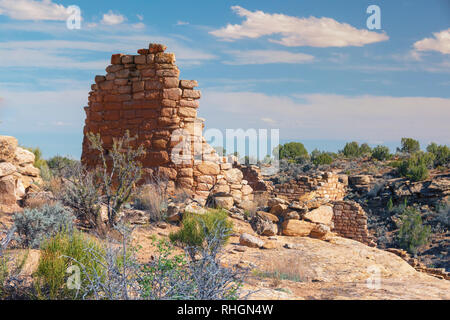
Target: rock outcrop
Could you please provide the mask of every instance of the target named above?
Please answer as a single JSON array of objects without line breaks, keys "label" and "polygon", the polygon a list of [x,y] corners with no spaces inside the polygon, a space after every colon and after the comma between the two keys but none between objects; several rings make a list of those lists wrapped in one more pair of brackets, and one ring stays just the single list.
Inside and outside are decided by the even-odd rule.
[{"label": "rock outcrop", "polygon": [[18,142],[16,138],[8,136],[0,136],[0,212],[11,213],[20,209],[18,201],[22,200],[30,189],[37,184],[41,184],[42,182],[39,169],[35,168],[33,164],[35,160],[35,155],[31,152],[18,146]]}]

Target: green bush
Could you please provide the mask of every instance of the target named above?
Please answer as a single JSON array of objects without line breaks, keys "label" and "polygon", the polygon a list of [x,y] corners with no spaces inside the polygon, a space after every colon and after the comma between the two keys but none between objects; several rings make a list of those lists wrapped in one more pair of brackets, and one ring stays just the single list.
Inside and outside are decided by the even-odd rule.
[{"label": "green bush", "polygon": [[316,149],[311,154],[311,161],[316,165],[327,165],[331,164],[334,160],[333,156],[330,153],[326,152],[322,152]]},{"label": "green bush", "polygon": [[382,161],[390,159],[391,157],[390,151],[388,147],[381,145],[379,145],[375,147],[372,152],[372,158],[376,159],[377,160]]},{"label": "green bush", "polygon": [[409,179],[412,181],[420,181],[424,180],[428,177],[429,173],[428,167],[431,167],[434,161],[434,155],[431,153],[417,152],[412,154],[409,158],[402,161],[399,166],[398,169],[400,175]]},{"label": "green bush", "polygon": [[18,244],[28,248],[38,248],[40,244],[45,238],[50,237],[61,231],[69,231],[73,229],[73,221],[74,217],[71,212],[58,203],[51,205],[46,204],[39,208],[29,209],[25,209],[23,213],[16,213],[13,217],[14,224],[17,230],[18,238],[16,239]]},{"label": "green bush", "polygon": [[437,145],[436,143],[432,143],[427,146],[427,151],[435,156],[434,165],[434,167],[443,166],[447,166],[450,162],[450,149],[448,146],[444,145]]},{"label": "green bush", "polygon": [[401,141],[401,148],[397,150],[399,151],[407,154],[412,154],[420,151],[420,145],[419,141],[416,140],[411,138],[402,138]]},{"label": "green bush", "polygon": [[370,156],[372,154],[372,150],[368,144],[367,143],[363,143],[359,148],[359,152],[360,156]]},{"label": "green bush", "polygon": [[220,239],[222,243],[226,243],[232,231],[232,222],[228,218],[227,212],[219,209],[215,210],[210,210],[204,214],[185,213],[182,222],[182,228],[176,232],[169,235],[170,240],[174,243],[186,248],[191,255],[191,258],[195,259],[195,257],[191,254],[201,247],[204,247],[206,238],[212,235],[217,235],[220,230],[226,229],[223,236],[223,239]]},{"label": "green bush", "polygon": [[431,231],[431,227],[423,225],[420,213],[414,208],[409,207],[405,209],[403,214],[400,219],[400,229],[398,234],[398,238],[399,244],[402,248],[413,254],[417,254],[417,248],[428,243]]},{"label": "green bush", "polygon": [[[73,233],[62,232],[44,241],[41,246],[41,253],[37,270],[33,276],[34,284],[36,290],[39,298],[48,299],[75,299],[80,297],[81,293],[75,289],[69,289],[67,285],[67,280],[72,275],[68,272],[68,268],[73,265],[84,266],[93,273],[101,273],[102,263],[93,257],[92,252],[101,252],[104,250],[101,244],[78,231],[71,232]],[[81,290],[88,279],[80,274],[80,288]]]},{"label": "green bush", "polygon": [[70,168],[78,165],[79,161],[65,157],[57,155],[47,160],[47,164],[49,168],[52,172],[54,174],[61,176],[64,169]]},{"label": "green bush", "polygon": [[309,159],[308,151],[306,149],[302,143],[296,142],[292,142],[281,145],[280,145],[273,150],[274,155],[278,155],[280,160],[282,159],[286,159],[292,162],[302,163],[308,159]]}]

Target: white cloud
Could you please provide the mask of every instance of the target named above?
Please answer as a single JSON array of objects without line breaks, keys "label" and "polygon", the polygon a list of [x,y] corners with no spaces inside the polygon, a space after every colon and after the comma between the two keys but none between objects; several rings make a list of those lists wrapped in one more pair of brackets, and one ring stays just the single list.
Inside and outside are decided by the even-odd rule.
[{"label": "white cloud", "polygon": [[[145,47],[149,41],[165,43],[169,47],[169,51],[176,52],[178,64],[181,66],[199,65],[208,60],[212,60],[217,58],[215,55],[193,48],[184,45],[174,39],[149,35],[122,36],[116,35],[109,35],[101,33],[96,33],[94,37],[102,41],[79,41],[57,40],[23,41],[18,41],[0,42],[0,58],[4,62],[0,67],[41,67],[59,69],[63,68],[68,69],[103,70],[108,64],[109,57],[112,52],[117,52],[135,54],[137,49]],[[100,52],[105,54],[102,60],[90,58],[92,52]],[[80,56],[85,56],[85,59],[80,59]]]},{"label": "white cloud", "polygon": [[421,40],[414,43],[414,49],[418,51],[435,51],[439,52],[443,54],[450,54],[450,27],[449,29],[438,32],[433,33],[433,38],[425,38]]},{"label": "white cloud", "polygon": [[312,62],[314,60],[314,56],[306,54],[300,53],[294,53],[286,51],[274,50],[252,50],[244,51],[234,50],[232,51],[228,51],[229,54],[233,55],[234,60],[230,61],[224,61],[225,64],[236,65],[258,64],[281,63],[291,63],[291,64]]},{"label": "white cloud", "polygon": [[62,21],[66,20],[69,15],[67,8],[62,5],[54,3],[50,0],[34,1],[36,0],[0,0],[0,13],[8,16],[13,19],[20,20],[32,20],[36,21],[41,20],[45,20]]},{"label": "white cloud", "polygon": [[181,21],[177,21],[176,25],[179,26],[185,25],[189,25],[189,22]]},{"label": "white cloud", "polygon": [[[290,96],[270,96],[262,93],[250,92],[227,92],[203,90],[203,96],[199,110],[202,117],[208,119],[206,125],[210,127],[223,128],[263,128],[269,124],[277,123],[282,138],[299,139],[347,140],[372,141],[378,140],[393,141],[405,136],[413,137],[430,141],[434,140],[441,143],[450,143],[450,138],[448,134],[448,122],[450,118],[450,99],[431,97],[416,97],[366,96],[350,96],[327,94],[311,94]],[[214,118],[216,114],[221,114],[220,119]],[[202,109],[202,105],[208,108]]]},{"label": "white cloud", "polygon": [[388,40],[390,38],[384,33],[378,33],[363,29],[357,29],[348,24],[338,22],[331,18],[318,18],[314,17],[302,18],[280,14],[271,14],[260,11],[253,12],[245,9],[239,6],[233,6],[232,10],[236,12],[239,16],[247,18],[242,24],[229,24],[225,27],[209,33],[226,41],[232,41],[245,38],[258,38],[264,36],[281,35],[281,40],[272,39],[268,40],[289,47],[299,46],[330,47],[361,46],[372,43]]},{"label": "white cloud", "polygon": [[136,15],[139,20],[139,21],[143,21],[144,17],[143,15],[138,14]]},{"label": "white cloud", "polygon": [[123,23],[125,21],[125,17],[123,15],[119,14],[114,14],[111,10],[107,13],[102,15],[104,16],[103,17],[101,21],[103,24],[110,25],[115,25]]}]

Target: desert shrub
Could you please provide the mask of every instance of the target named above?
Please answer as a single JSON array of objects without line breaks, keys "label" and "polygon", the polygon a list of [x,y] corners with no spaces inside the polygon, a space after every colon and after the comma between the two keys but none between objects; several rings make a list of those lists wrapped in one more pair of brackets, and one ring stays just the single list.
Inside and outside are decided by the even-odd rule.
[{"label": "desert shrub", "polygon": [[334,160],[333,156],[330,153],[326,152],[322,152],[316,149],[311,154],[311,161],[312,161],[314,165],[318,166],[319,165],[327,165],[331,164]]},{"label": "desert shrub", "polygon": [[423,180],[427,178],[429,174],[428,168],[432,166],[434,159],[434,155],[430,153],[418,152],[413,154],[407,159],[405,159],[399,164],[398,171],[400,175],[409,179],[412,181],[419,181]]},{"label": "desert shrub", "polygon": [[151,182],[141,187],[141,188],[137,193],[134,198],[133,207],[139,210],[147,210],[150,214],[150,221],[156,222],[159,221],[165,221],[167,217],[168,201],[169,194],[168,191],[168,181],[166,178],[159,175],[153,175]]},{"label": "desert shrub", "polygon": [[100,226],[101,222],[100,212],[101,196],[100,189],[98,185],[98,181],[94,173],[86,170],[80,166],[72,167],[72,170],[67,179],[64,185],[63,190],[60,194],[61,201],[67,206],[71,207],[79,220],[94,228]]},{"label": "desert shrub", "polygon": [[82,266],[87,269],[93,274],[100,273],[103,267],[102,263],[93,258],[91,251],[100,252],[104,250],[100,243],[77,231],[71,233],[61,232],[42,242],[41,249],[41,254],[36,272],[33,276],[34,285],[39,298],[48,299],[76,299],[89,293],[82,290],[86,287],[89,280],[86,275],[80,274],[80,290],[68,287],[68,278],[72,275],[68,271],[69,267],[76,265],[81,269]]},{"label": "desert shrub", "polygon": [[101,160],[102,167],[98,174],[102,182],[100,185],[103,201],[107,207],[108,221],[110,228],[116,224],[116,216],[122,206],[129,200],[135,185],[140,179],[142,174],[142,166],[139,160],[145,153],[143,146],[141,145],[133,149],[133,143],[136,137],[131,138],[128,129],[123,138],[118,139],[114,139],[112,149],[106,151],[103,146],[102,140],[99,134],[88,133],[87,137],[90,143],[92,149],[97,151]]},{"label": "desert shrub", "polygon": [[400,152],[407,154],[412,154],[420,151],[420,145],[419,141],[416,140],[411,138],[402,138],[401,141],[401,148],[396,149]]},{"label": "desert shrub", "polygon": [[307,151],[303,144],[298,142],[291,142],[283,145],[280,145],[273,150],[274,155],[280,157],[277,159],[285,159],[291,162],[303,163],[304,162],[309,159],[309,156]]},{"label": "desert shrub", "polygon": [[174,233],[171,233],[169,237],[172,242],[181,246],[187,249],[192,259],[195,259],[195,253],[197,249],[206,245],[205,241],[208,237],[213,236],[224,230],[227,231],[222,233],[224,237],[222,240],[224,245],[232,231],[232,222],[226,218],[228,218],[228,212],[219,209],[217,210],[210,210],[204,214],[185,213],[182,221],[182,225],[181,229]]},{"label": "desert shrub", "polygon": [[18,236],[16,240],[19,245],[28,248],[38,248],[40,244],[45,238],[50,237],[59,232],[64,230],[69,231],[73,229],[73,216],[71,212],[65,208],[59,203],[52,205],[45,205],[39,208],[31,209],[25,209],[23,213],[16,213],[13,217],[14,225],[17,231]]},{"label": "desert shrub", "polygon": [[434,165],[434,167],[443,166],[447,166],[450,162],[450,149],[448,146],[444,145],[437,145],[436,143],[432,143],[427,146],[427,151],[435,156]]},{"label": "desert shrub", "polygon": [[47,165],[54,175],[61,176],[62,176],[64,171],[67,171],[68,168],[79,166],[79,161],[70,158],[57,155],[47,160]]},{"label": "desert shrub", "polygon": [[390,151],[388,147],[387,146],[379,145],[375,147],[372,152],[372,158],[380,161],[384,161],[390,159],[391,157]]},{"label": "desert shrub", "polygon": [[419,246],[427,244],[428,242],[431,230],[431,227],[423,225],[420,213],[414,208],[408,207],[404,211],[400,219],[400,229],[398,234],[398,238],[399,244],[402,248],[413,254],[417,254],[417,249]]},{"label": "desert shrub", "polygon": [[185,255],[178,255],[174,254],[174,247],[166,241],[162,240],[157,242],[157,253],[155,259],[149,264],[144,267],[140,282],[142,290],[142,298],[147,299],[194,300],[231,300],[246,298],[240,296],[240,289],[245,278],[248,274],[248,270],[232,269],[222,266],[219,259],[223,248],[223,239],[227,237],[229,231],[227,227],[223,225],[217,228],[215,233],[208,233],[205,237],[205,246],[193,248],[195,255],[200,256],[196,259],[187,259]]},{"label": "desert shrub", "polygon": [[83,299],[108,300],[122,300],[139,299],[141,294],[137,282],[141,268],[136,258],[135,254],[137,249],[130,244],[130,237],[132,230],[122,225],[116,225],[113,229],[120,234],[121,241],[117,241],[112,239],[108,239],[107,244],[100,246],[84,244],[84,253],[87,258],[84,262],[75,256],[69,256],[71,261],[80,266],[82,279],[78,298]]}]

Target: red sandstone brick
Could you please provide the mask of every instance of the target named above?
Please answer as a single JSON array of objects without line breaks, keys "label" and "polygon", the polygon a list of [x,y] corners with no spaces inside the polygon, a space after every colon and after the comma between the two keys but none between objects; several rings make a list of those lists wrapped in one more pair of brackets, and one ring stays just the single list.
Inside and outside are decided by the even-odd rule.
[{"label": "red sandstone brick", "polygon": [[113,54],[111,58],[111,64],[115,65],[120,64],[121,64],[121,61],[123,54]]}]

